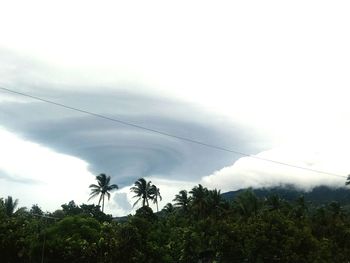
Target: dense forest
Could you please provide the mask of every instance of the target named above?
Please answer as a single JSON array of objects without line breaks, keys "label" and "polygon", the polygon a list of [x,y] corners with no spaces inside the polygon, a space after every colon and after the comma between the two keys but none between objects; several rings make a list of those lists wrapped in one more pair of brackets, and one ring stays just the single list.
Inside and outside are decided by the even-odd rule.
[{"label": "dense forest", "polygon": [[102,212],[105,200],[105,194],[109,198],[110,191],[119,187],[110,184],[110,177],[97,177],[98,184],[91,185],[91,197],[98,197],[101,205],[76,204],[73,200],[54,212],[43,212],[38,205],[33,205],[30,210],[18,207],[18,201],[9,196],[0,200],[0,248],[1,262],[157,262],[161,263],[172,262],[307,262],[350,262],[350,214],[343,204],[334,201],[326,203],[313,203],[308,201],[301,195],[288,200],[273,192],[260,197],[251,189],[238,192],[231,198],[222,194],[216,189],[211,190],[197,184],[190,192],[182,190],[174,198],[173,203],[168,203],[160,212],[153,212],[149,206],[150,202],[158,203],[160,197],[160,189],[143,179],[139,179],[131,189],[137,199],[135,205],[140,206],[135,215],[117,219]]}]

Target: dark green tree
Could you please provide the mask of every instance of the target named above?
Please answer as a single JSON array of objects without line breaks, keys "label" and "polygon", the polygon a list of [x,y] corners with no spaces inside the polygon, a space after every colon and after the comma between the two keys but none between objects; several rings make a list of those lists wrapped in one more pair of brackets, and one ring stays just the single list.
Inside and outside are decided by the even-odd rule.
[{"label": "dark green tree", "polygon": [[18,199],[13,200],[12,196],[8,196],[2,203],[3,209],[6,215],[10,217],[16,214],[19,214],[25,212],[26,208],[24,207],[20,207],[22,208],[17,209],[18,203]]},{"label": "dark green tree", "polygon": [[222,197],[221,192],[220,190],[215,189],[213,190],[208,190],[208,198],[207,200],[208,212],[217,217],[221,215],[228,210],[229,206],[226,200]]},{"label": "dark green tree", "polygon": [[151,198],[154,204],[156,204],[157,212],[159,211],[158,204],[158,200],[161,201],[162,201],[162,198],[160,193],[160,189],[158,188],[154,185],[152,185],[150,190],[151,192]]},{"label": "dark green tree", "polygon": [[42,216],[44,214],[41,208],[36,204],[32,205],[32,206],[29,212],[31,215],[40,216]]},{"label": "dark green tree", "polygon": [[168,214],[170,214],[174,212],[175,210],[174,206],[172,205],[174,204],[168,203],[163,207],[162,211],[164,211]]},{"label": "dark green tree", "polygon": [[240,216],[245,217],[249,217],[255,215],[257,215],[258,212],[260,207],[260,203],[258,198],[257,197],[251,189],[248,190],[241,193],[235,198],[234,202],[234,206],[235,210],[239,213]]},{"label": "dark green tree", "polygon": [[350,173],[347,177],[347,179],[345,183],[345,185],[350,185]]},{"label": "dark green tree", "polygon": [[188,210],[190,203],[192,199],[192,198],[188,196],[188,194],[186,190],[182,190],[178,193],[180,194],[176,194],[174,199],[172,200],[175,201],[175,206],[177,206],[181,208],[184,212],[188,212]]},{"label": "dark green tree", "polygon": [[207,208],[209,194],[208,193],[208,189],[199,184],[199,185],[194,187],[190,192],[191,195],[192,193],[192,208],[198,216],[204,216],[207,211],[206,212]]},{"label": "dark green tree", "polygon": [[141,178],[134,182],[134,186],[129,189],[135,194],[134,198],[138,198],[134,204],[132,205],[135,206],[141,199],[142,201],[142,206],[149,206],[149,199],[151,199],[153,198],[152,193],[152,186],[151,181],[148,181],[148,182],[143,178]]},{"label": "dark green tree", "polygon": [[95,197],[100,196],[99,200],[98,205],[100,205],[102,200],[102,212],[104,212],[104,206],[105,196],[106,194],[109,201],[110,197],[110,191],[117,189],[118,189],[118,185],[114,184],[110,184],[110,182],[111,176],[105,176],[107,175],[102,173],[95,177],[99,185],[93,184],[88,187],[91,188],[90,198],[87,200],[89,200]]}]

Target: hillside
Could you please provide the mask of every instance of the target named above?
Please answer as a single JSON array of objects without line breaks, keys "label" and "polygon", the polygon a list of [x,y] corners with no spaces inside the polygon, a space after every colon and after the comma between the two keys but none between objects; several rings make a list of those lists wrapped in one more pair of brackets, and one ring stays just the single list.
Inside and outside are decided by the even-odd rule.
[{"label": "hillside", "polygon": [[[328,202],[336,201],[343,205],[350,204],[350,188],[333,188],[326,186],[322,186],[316,187],[309,191],[302,190],[290,185],[284,186],[268,188],[252,189],[253,191],[258,197],[263,198],[272,195],[277,195],[286,200],[291,201],[295,200],[298,196],[304,196],[305,200],[313,203],[318,205],[323,204],[330,203]],[[223,197],[228,200],[232,200],[235,196],[248,189],[239,189],[241,190],[227,192],[222,194]]]}]

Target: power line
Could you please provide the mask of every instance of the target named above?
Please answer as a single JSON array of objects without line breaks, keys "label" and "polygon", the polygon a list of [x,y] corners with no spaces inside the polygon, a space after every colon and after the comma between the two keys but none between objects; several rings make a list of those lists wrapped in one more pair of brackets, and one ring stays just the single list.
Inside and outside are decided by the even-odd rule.
[{"label": "power line", "polygon": [[31,215],[38,216],[39,217],[51,219],[58,220],[61,218],[45,215],[46,214],[40,215],[42,214],[31,213]]},{"label": "power line", "polygon": [[110,121],[143,130],[165,136],[188,142],[210,148],[218,150],[236,154],[247,157],[263,161],[285,166],[293,168],[300,169],[317,173],[330,175],[344,178],[348,178],[346,176],[314,169],[300,166],[278,161],[273,160],[260,157],[238,151],[223,147],[212,144],[210,144],[192,139],[185,137],[180,136],[162,131],[150,128],[125,121],[115,118],[113,118],[89,111],[70,106],[53,101],[42,98],[25,93],[17,91],[0,86],[0,89],[7,92],[31,98],[36,100],[54,105],[60,107],[75,111]]}]

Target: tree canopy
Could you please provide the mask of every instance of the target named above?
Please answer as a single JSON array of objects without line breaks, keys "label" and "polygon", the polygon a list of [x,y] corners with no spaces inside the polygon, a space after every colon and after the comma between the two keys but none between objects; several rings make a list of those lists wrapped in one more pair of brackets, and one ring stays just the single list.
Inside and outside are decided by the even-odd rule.
[{"label": "tree canopy", "polygon": [[98,184],[92,184],[88,187],[91,188],[91,191],[89,200],[98,196],[100,196],[99,200],[98,205],[100,205],[102,200],[102,213],[104,210],[104,204],[106,194],[109,201],[110,197],[110,191],[117,189],[118,189],[118,185],[114,184],[110,184],[111,177],[109,176],[105,176],[107,175],[102,173],[95,177],[97,178],[96,179]]},{"label": "tree canopy", "polygon": [[[218,189],[208,189],[202,185],[196,185],[189,192],[182,190],[174,197],[174,204],[169,203],[157,214],[149,207],[146,199],[153,201],[151,189],[144,199],[142,194],[138,195],[138,190],[134,192],[143,205],[135,213],[124,218],[113,218],[102,211],[100,205],[82,204],[78,205],[72,200],[53,212],[43,212],[38,205],[33,205],[30,211],[23,209],[21,213],[16,212],[16,199],[8,198],[0,198],[0,250],[2,262],[96,262],[100,263],[125,262],[154,262],[158,263],[219,262],[227,263],[242,262],[315,262],[348,262],[350,255],[350,203],[342,204],[335,201],[320,204],[307,201],[302,195],[288,201],[274,193],[266,197],[257,197],[252,189],[241,192],[231,199],[225,200]],[[152,183],[145,180],[138,180],[134,187],[140,190],[145,186],[152,189]],[[12,205],[11,213],[6,212],[5,202]]]}]

